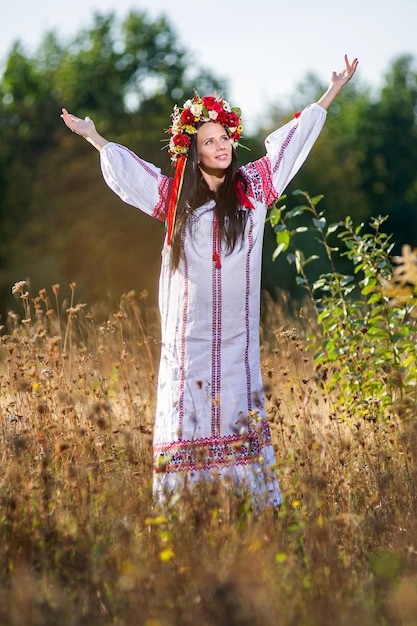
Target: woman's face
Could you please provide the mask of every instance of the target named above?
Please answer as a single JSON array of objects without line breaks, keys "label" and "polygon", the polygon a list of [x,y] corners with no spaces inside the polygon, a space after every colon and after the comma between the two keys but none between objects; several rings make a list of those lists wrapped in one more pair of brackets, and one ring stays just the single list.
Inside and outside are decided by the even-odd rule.
[{"label": "woman's face", "polygon": [[226,131],[219,123],[211,122],[206,122],[199,127],[197,135],[197,148],[198,164],[203,173],[210,175],[223,175],[232,162],[232,146],[228,135]]}]

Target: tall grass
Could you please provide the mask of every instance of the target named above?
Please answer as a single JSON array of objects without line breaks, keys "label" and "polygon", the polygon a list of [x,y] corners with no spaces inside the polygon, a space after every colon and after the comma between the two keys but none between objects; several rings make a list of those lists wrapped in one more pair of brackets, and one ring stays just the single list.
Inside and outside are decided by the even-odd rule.
[{"label": "tall grass", "polygon": [[16,626],[58,625],[229,626],[417,625],[417,420],[414,400],[404,395],[400,404],[378,403],[379,414],[357,411],[340,400],[340,387],[327,388],[322,368],[314,368],[312,340],[307,340],[302,325],[281,306],[265,298],[262,353],[268,415],[277,457],[277,470],[286,500],[278,512],[265,511],[255,515],[246,504],[208,486],[166,514],[154,509],[151,496],[151,446],[159,336],[157,314],[147,309],[146,294],[124,294],[117,311],[77,303],[75,284],[63,298],[58,284],[34,297],[24,282],[14,286],[19,312],[11,314],[1,334],[0,423],[0,624]]}]

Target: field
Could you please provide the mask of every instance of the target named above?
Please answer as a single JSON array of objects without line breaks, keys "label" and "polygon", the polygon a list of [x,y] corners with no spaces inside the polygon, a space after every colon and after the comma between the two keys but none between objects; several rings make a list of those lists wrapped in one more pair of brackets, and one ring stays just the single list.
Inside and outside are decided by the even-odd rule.
[{"label": "field", "polygon": [[[168,514],[154,509],[151,497],[151,447],[159,342],[158,315],[147,307],[147,292],[125,294],[116,310],[76,303],[76,286],[47,288],[34,295],[23,282],[14,286],[17,313],[11,314],[0,335],[0,535],[0,625],[21,626],[135,626],[327,626],[417,625],[417,416],[414,398],[393,388],[394,373],[390,371],[390,401],[352,391],[348,384],[327,385],[339,364],[314,369],[303,324],[289,313],[286,302],[263,301],[262,358],[268,413],[277,459],[277,468],[285,500],[279,511],[254,514],[246,503],[213,489],[178,503]],[[358,364],[367,361],[375,379],[385,370],[364,351],[357,353]]]}]

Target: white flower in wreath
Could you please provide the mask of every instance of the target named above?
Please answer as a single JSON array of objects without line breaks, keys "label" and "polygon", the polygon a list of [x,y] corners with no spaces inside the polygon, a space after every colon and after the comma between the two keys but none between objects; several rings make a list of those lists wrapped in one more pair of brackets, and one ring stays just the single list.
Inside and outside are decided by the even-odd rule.
[{"label": "white flower in wreath", "polygon": [[208,113],[209,119],[213,121],[215,121],[217,119],[218,115],[217,111],[213,110],[210,110]]},{"label": "white flower in wreath", "polygon": [[194,116],[195,117],[200,117],[202,112],[202,105],[200,104],[194,104],[189,107],[191,112]]}]

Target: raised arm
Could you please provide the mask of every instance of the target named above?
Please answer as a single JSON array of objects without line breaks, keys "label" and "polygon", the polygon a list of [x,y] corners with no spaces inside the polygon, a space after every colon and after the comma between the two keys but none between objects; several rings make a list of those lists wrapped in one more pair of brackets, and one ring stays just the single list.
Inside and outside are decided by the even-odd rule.
[{"label": "raised arm", "polygon": [[93,121],[88,117],[82,119],[70,113],[63,107],[61,117],[68,128],[73,132],[83,137],[99,151],[109,142],[97,132]]},{"label": "raised arm", "polygon": [[340,72],[333,71],[330,80],[328,89],[317,102],[322,107],[327,110],[347,82],[353,77],[358,65],[358,59],[356,58],[350,63],[346,54],[344,57],[345,63],[345,68]]},{"label": "raised arm", "polygon": [[126,147],[107,140],[98,133],[92,120],[88,116],[83,119],[71,114],[63,107],[61,117],[68,128],[73,132],[83,137],[99,151],[102,174],[106,183],[123,201],[162,221],[165,219],[167,199],[169,194],[171,179],[161,173],[160,169],[140,158]]},{"label": "raised arm", "polygon": [[[292,120],[269,135],[265,141],[267,157],[269,161],[272,178],[272,185],[269,185],[267,176],[265,177],[266,185],[263,190],[266,200],[269,205],[281,195],[289,183],[297,173],[309,154],[325,122],[328,108],[344,86],[353,76],[357,68],[358,62],[356,58],[350,64],[345,54],[345,69],[339,73],[332,72],[328,89],[318,101],[308,106],[300,113],[296,114]],[[249,178],[251,174],[250,168],[243,168]]]}]

